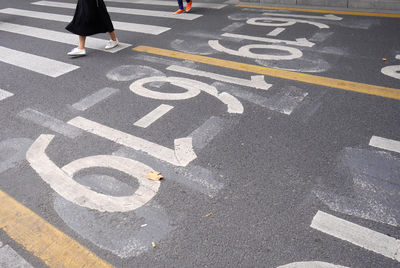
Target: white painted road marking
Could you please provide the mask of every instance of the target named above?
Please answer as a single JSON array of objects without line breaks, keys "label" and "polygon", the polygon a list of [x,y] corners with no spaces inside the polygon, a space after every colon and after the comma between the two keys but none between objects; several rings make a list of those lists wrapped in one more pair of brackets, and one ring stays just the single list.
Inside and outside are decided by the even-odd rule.
[{"label": "white painted road marking", "polygon": [[0,61],[22,68],[38,73],[49,76],[55,78],[79,68],[79,66],[74,65],[31,54],[15,50],[0,46]]},{"label": "white painted road marking", "polygon": [[[34,27],[4,22],[0,23],[0,31],[4,31],[14,33],[46,40],[67,44],[73,45],[75,46],[77,42],[75,35],[69,33],[61,32],[50,30]],[[130,46],[132,45],[120,42],[118,46],[112,49],[106,50],[104,48],[105,44],[105,40],[91,37],[87,37],[85,46],[92,49],[101,50],[110,53],[114,53]]]},{"label": "white painted road marking", "polygon": [[[123,212],[135,210],[151,200],[157,193],[160,185],[160,181],[151,181],[146,179],[146,176],[152,169],[142,163],[127,158],[109,155],[97,155],[79,159],[68,164],[61,169],[52,162],[44,152],[54,137],[54,135],[41,135],[28,150],[26,154],[26,158],[32,167],[41,177],[44,181],[50,185],[52,189],[66,199],[78,205],[103,212]],[[72,177],[77,172],[83,169],[91,168],[98,167],[109,168],[121,171],[133,177],[137,178],[139,182],[139,186],[135,192],[129,196],[111,196],[95,192],[89,188],[76,182]]]},{"label": "white painted road marking", "polygon": [[30,121],[38,125],[42,126],[72,139],[77,137],[81,135],[82,131],[79,129],[71,126],[60,120],[32,109],[28,108],[18,113],[18,116],[25,119]]},{"label": "white painted road marking", "polygon": [[276,28],[266,35],[271,36],[276,36],[283,32],[286,28],[276,27],[278,28]]},{"label": "white painted road marking", "polygon": [[369,145],[374,147],[386,150],[395,152],[400,153],[400,141],[399,141],[388,139],[381,137],[376,136],[372,136],[370,140]]},{"label": "white painted road marking", "polygon": [[147,164],[163,174],[169,180],[176,182],[193,190],[214,198],[223,187],[223,183],[218,182],[215,178],[217,175],[208,169],[192,164],[187,167],[177,167],[148,155],[148,154],[123,146],[120,147],[122,148],[111,154],[137,160]]},{"label": "white painted road marking", "polygon": [[[393,65],[391,66],[387,66],[381,69],[381,72],[386,75],[392,77],[396,79],[400,79],[400,65]],[[400,60],[400,54],[395,56],[396,59]]]},{"label": "white painted road marking", "polygon": [[207,120],[199,127],[188,136],[193,138],[193,145],[195,149],[201,150],[213,140],[215,136],[217,136],[229,123],[221,117],[212,116]]},{"label": "white painted road marking", "polygon": [[199,70],[180,66],[175,65],[171,65],[166,69],[173,71],[191,75],[196,76],[206,77],[215,80],[228,83],[245,86],[254,88],[258,89],[267,90],[273,85],[266,83],[263,75],[259,75],[251,76],[250,80],[243,79],[235,77],[227,76],[209,72]]},{"label": "white painted road marking", "polygon": [[139,127],[146,128],[152,124],[164,115],[174,108],[175,107],[168,105],[162,104],[156,108],[152,111],[136,122],[135,121],[134,125]]},{"label": "white painted road marking", "polygon": [[310,226],[315,229],[330,235],[349,242],[356,245],[384,256],[400,262],[400,240],[388,236],[380,233],[361,226],[347,221],[321,211],[318,211],[314,217]]},{"label": "white painted road marking", "polygon": [[175,139],[174,143],[175,145],[175,150],[157,144],[132,135],[103,125],[89,120],[82,117],[76,117],[67,123],[71,125],[114,142],[136,150],[144,152],[154,157],[167,162],[176,166],[186,166],[197,157],[192,147],[192,138],[187,138]]},{"label": "white painted road marking", "polygon": [[[157,6],[171,6],[176,7],[177,5],[176,1],[159,1],[155,0],[151,1],[147,0],[105,0],[105,2],[125,3],[135,4],[139,4]],[[221,9],[227,5],[222,4],[206,3],[202,3],[194,2],[192,6],[193,7],[198,7],[214,9]]]},{"label": "white painted road marking", "polygon": [[321,16],[306,15],[288,14],[280,13],[264,12],[263,15],[271,16],[286,17],[304,18],[313,19],[319,19],[326,20],[339,21],[343,19],[344,18],[331,14],[329,14]]},{"label": "white painted road marking", "polygon": [[290,115],[304,99],[308,94],[308,93],[299,88],[295,87],[282,88],[277,93],[270,97],[265,97],[248,91],[244,91],[238,88],[232,87],[218,82],[214,82],[213,85],[239,98],[250,102],[273,111],[276,111],[288,115]]},{"label": "white painted road marking", "polygon": [[1,89],[0,90],[0,101],[10,97],[14,95],[14,94],[5,90]]},{"label": "white painted road marking", "polygon": [[11,15],[21,16],[33,18],[48,20],[63,22],[69,22],[72,20],[72,16],[69,16],[56,14],[26,10],[11,8],[0,9],[0,13]]},{"label": "white painted road marking", "polygon": [[[240,50],[235,50],[229,49],[221,45],[218,40],[209,40],[209,46],[218,51],[237,56],[263,60],[291,60],[303,57],[303,54],[299,49],[285,46],[277,45],[253,44],[243,46],[238,49]],[[251,52],[251,49],[271,49],[289,52],[285,55],[265,54],[258,54]]]},{"label": "white painted road marking", "polygon": [[[0,13],[12,15],[21,16],[40,19],[63,22],[68,22],[72,21],[72,16],[69,16],[49,13],[33,11],[19,9],[9,8],[4,9],[0,9]],[[114,29],[118,30],[148,34],[154,35],[158,35],[171,29],[170,28],[159,26],[150,25],[144,24],[130,23],[115,21],[113,21]]]},{"label": "white painted road marking", "polygon": [[[303,23],[313,25],[321,29],[326,29],[330,28],[328,25],[321,23],[304,20],[283,18],[260,17],[259,17],[255,18],[247,19],[246,23],[253,25],[264,26],[278,27],[279,26],[291,26],[297,23]],[[275,21],[281,22],[283,23],[272,23]]]},{"label": "white painted road marking", "polygon": [[[168,18],[186,20],[195,20],[203,15],[189,14],[191,13],[180,14],[180,16],[177,16],[171,12],[161,11],[149,10],[139,9],[123,8],[111,7],[107,7],[108,12],[112,13],[116,13],[134,15],[156,17]],[[39,1],[31,3],[35,5],[64,8],[72,9],[76,9],[76,4],[48,1]],[[157,5],[153,5],[153,7],[155,6]]]},{"label": "white painted road marking", "polygon": [[222,29],[221,30],[221,31],[226,32],[232,32],[244,26],[246,24],[239,22],[235,22],[227,26]]},{"label": "white painted road marking", "polygon": [[86,97],[78,102],[72,105],[73,108],[80,111],[84,111],[93,106],[115,94],[120,91],[118,90],[120,89],[110,88],[107,87],[99,90],[91,95]]},{"label": "white painted road marking", "polygon": [[[152,76],[137,80],[130,85],[130,90],[136,94],[145,97],[154,99],[165,100],[182,100],[194,97],[198,95],[202,91],[218,99],[227,106],[227,113],[233,113],[242,114],[244,110],[243,106],[239,100],[233,96],[225,92],[219,93],[216,88],[205,83],[195,80],[179,77]],[[167,82],[178,87],[186,89],[186,92],[178,93],[174,93],[160,92],[149,89],[147,89],[144,85],[153,82]]]},{"label": "white painted road marking", "polygon": [[[140,96],[153,99],[164,100],[185,100],[196,96],[201,93],[201,89],[197,86],[195,86],[196,82],[188,79],[177,77],[154,76],[152,77],[148,77],[137,80],[132,83],[129,88],[134,93]],[[145,85],[153,82],[167,82],[175,86],[180,87],[186,89],[186,92],[175,93],[165,92],[161,92],[149,89],[144,86]]]},{"label": "white painted road marking", "polygon": [[229,33],[225,33],[220,36],[227,37],[241,39],[257,41],[261,42],[272,43],[284,43],[290,45],[300,46],[307,47],[312,47],[316,44],[309,41],[305,38],[299,38],[295,40],[297,41],[284,40],[268,38],[252,36],[236,34]]}]

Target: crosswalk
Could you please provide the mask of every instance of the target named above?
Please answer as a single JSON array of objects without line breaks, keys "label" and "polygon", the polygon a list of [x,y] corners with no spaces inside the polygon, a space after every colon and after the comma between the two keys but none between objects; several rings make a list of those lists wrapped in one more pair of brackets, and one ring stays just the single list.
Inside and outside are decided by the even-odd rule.
[{"label": "crosswalk", "polygon": [[[0,9],[0,15],[5,15],[6,21],[0,21],[0,33],[5,32],[21,36],[28,44],[31,39],[46,41],[55,45],[59,43],[73,46],[77,46],[77,37],[62,28],[56,30],[50,29],[52,25],[47,23],[45,27],[37,27],[33,26],[37,22],[56,22],[69,23],[72,19],[72,15],[64,15],[66,9],[72,11],[76,6],[76,1],[70,0],[62,0],[58,1],[39,1],[31,2],[28,8],[23,9],[11,7]],[[122,31],[137,34],[153,35],[155,36],[164,34],[172,28],[163,26],[162,21],[165,20],[177,21],[181,20],[188,21],[192,21],[201,18],[202,14],[194,14],[190,13],[177,15],[172,14],[173,10],[164,7],[168,6],[177,6],[176,1],[169,0],[167,1],[127,0],[106,0],[107,8],[109,13],[131,15],[123,17],[126,21],[113,20],[114,28],[118,31]],[[43,52],[21,51],[16,50],[5,42],[0,42],[0,66],[4,64],[10,65],[43,75],[54,78],[61,76],[80,68],[80,66],[64,62],[59,59],[51,59],[46,57]],[[105,40],[88,36],[86,44],[87,49],[98,50],[109,53],[116,53],[132,45],[128,43],[122,43],[116,48],[109,50],[104,50]],[[213,9],[221,9],[227,5],[222,4],[196,3],[194,7],[208,8]],[[140,20],[148,18],[157,18],[156,22],[150,24],[146,23],[140,23]],[[37,9],[41,7],[46,7],[46,13]],[[121,2],[125,7],[117,7]],[[152,6],[151,10],[147,8],[150,3]],[[35,23],[27,23],[28,20]],[[136,39],[133,35],[132,40]]]},{"label": "crosswalk", "polygon": [[[140,9],[124,8],[112,7],[108,7],[107,9],[109,13],[118,13],[123,14],[143,16],[158,17],[170,18],[174,19],[189,20],[193,20],[198,18],[203,15],[192,14],[188,13],[182,14],[179,16],[174,15],[172,12],[163,11],[159,11]],[[31,4],[35,5],[51,7],[56,7],[70,9],[75,9],[76,4],[60,2],[46,1],[38,1]]]}]

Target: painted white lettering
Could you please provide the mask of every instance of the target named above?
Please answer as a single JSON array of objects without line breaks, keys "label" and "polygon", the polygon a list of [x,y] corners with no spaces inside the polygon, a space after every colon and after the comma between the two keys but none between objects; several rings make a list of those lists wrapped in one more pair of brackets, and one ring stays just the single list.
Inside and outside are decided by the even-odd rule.
[{"label": "painted white lettering", "polygon": [[[153,198],[157,194],[160,184],[158,181],[151,181],[146,179],[146,174],[153,169],[137,161],[123,157],[108,155],[99,155],[78,159],[65,166],[61,169],[57,166],[48,157],[45,152],[46,149],[54,137],[54,135],[40,135],[26,153],[26,158],[32,167],[41,177],[44,181],[50,185],[52,189],[66,199],[78,205],[103,212],[124,212],[134,210],[142,206]],[[83,169],[91,168],[94,167],[100,167],[118,170],[138,179],[139,185],[138,189],[131,196],[111,196],[95,192],[89,188],[76,182],[72,177],[77,172]]]},{"label": "painted white lettering", "polygon": [[[327,25],[322,23],[309,21],[305,20],[296,19],[284,18],[279,18],[263,17],[259,17],[257,18],[253,18],[249,19],[246,21],[248,24],[262,26],[282,27],[287,26],[291,26],[297,23],[303,23],[313,25],[321,29],[326,29],[331,28]],[[273,23],[275,22],[281,22],[279,23]]]},{"label": "painted white lettering", "polygon": [[175,139],[175,149],[171,149],[163,146],[138,137],[132,135],[109,127],[87,119],[82,117],[76,117],[67,123],[88,132],[133,149],[144,152],[156,158],[164,161],[176,166],[186,166],[197,157],[192,147],[192,142],[191,138],[187,138]]},{"label": "painted white lettering", "polygon": [[221,36],[227,37],[241,39],[257,41],[261,42],[274,43],[284,43],[290,45],[300,46],[307,47],[312,47],[316,44],[314,43],[309,41],[305,38],[300,38],[296,39],[296,41],[287,40],[273,39],[274,38],[257,37],[253,36],[236,34],[229,33],[225,33]]},{"label": "painted white lettering", "polygon": [[209,78],[215,80],[228,83],[244,86],[250,87],[258,89],[267,90],[272,86],[272,84],[266,83],[263,75],[259,75],[251,76],[251,80],[243,79],[235,77],[227,76],[199,70],[175,65],[172,65],[167,68],[167,70],[171,70],[177,72],[183,73],[190,74],[194,76],[200,76]]},{"label": "painted white lettering", "polygon": [[[242,46],[239,50],[235,50],[229,49],[221,45],[218,40],[211,40],[207,43],[214,49],[218,51],[227,53],[228,54],[256,59],[267,60],[290,60],[302,57],[303,53],[298,49],[285,46],[275,45],[255,44]],[[257,54],[250,51],[252,49],[268,49],[289,52],[289,55],[279,55],[261,54]]]},{"label": "painted white lettering", "polygon": [[[243,113],[243,107],[239,100],[227,93],[218,93],[218,90],[214,87],[204,83],[194,80],[185,78],[177,77],[163,77],[151,77],[140,79],[134,82],[130,86],[130,90],[136,94],[145,97],[162,100],[182,100],[191,98],[196,96],[202,91],[211,95],[215,97],[225,104],[226,104],[228,108],[227,111],[230,113]],[[186,89],[186,92],[180,93],[167,93],[155,91],[145,88],[144,85],[152,82],[168,82],[178,87]]]}]

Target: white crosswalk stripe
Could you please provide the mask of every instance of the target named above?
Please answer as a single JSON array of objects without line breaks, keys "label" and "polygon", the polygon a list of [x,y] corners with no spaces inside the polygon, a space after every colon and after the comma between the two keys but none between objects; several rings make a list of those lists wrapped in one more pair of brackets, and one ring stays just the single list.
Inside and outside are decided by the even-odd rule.
[{"label": "white crosswalk stripe", "polygon": [[[142,16],[159,17],[176,19],[187,20],[193,20],[198,18],[203,15],[192,14],[188,13],[184,14],[180,14],[179,16],[174,15],[172,12],[148,10],[140,9],[124,8],[112,7],[108,6],[107,9],[109,13],[116,13],[134,15]],[[76,9],[76,4],[70,3],[57,2],[49,1],[38,1],[31,4],[35,5],[64,8],[72,9]]]},{"label": "white crosswalk stripe", "polygon": [[[124,3],[131,3],[147,5],[158,6],[170,6],[177,7],[177,2],[175,1],[160,1],[154,0],[156,1],[146,0],[105,0],[105,2]],[[193,5],[194,8],[198,8],[198,7],[202,8],[217,9],[221,9],[227,6],[226,4],[203,3],[202,3],[194,2]]]},{"label": "white crosswalk stripe", "polygon": [[[21,16],[40,19],[55,21],[64,22],[69,22],[72,20],[72,16],[62,15],[43,12],[33,11],[19,9],[9,8],[0,10],[0,13],[12,15]],[[114,28],[117,30],[142,33],[156,35],[158,35],[171,29],[167,27],[142,24],[113,21]]]},{"label": "white crosswalk stripe", "polygon": [[49,76],[54,78],[79,68],[80,67],[70,64],[31,54],[15,50],[0,46],[0,61],[29,70],[35,72]]},{"label": "white crosswalk stripe", "polygon": [[[77,39],[75,35],[68,33],[61,32],[39,28],[9,23],[4,22],[0,24],[0,31],[4,31],[28,36],[66,44],[76,45]],[[105,40],[96,38],[88,37],[86,41],[86,47],[89,48],[99,50],[103,50],[106,52],[114,53],[132,45],[121,42],[119,46],[109,50],[104,49],[105,44]]]}]

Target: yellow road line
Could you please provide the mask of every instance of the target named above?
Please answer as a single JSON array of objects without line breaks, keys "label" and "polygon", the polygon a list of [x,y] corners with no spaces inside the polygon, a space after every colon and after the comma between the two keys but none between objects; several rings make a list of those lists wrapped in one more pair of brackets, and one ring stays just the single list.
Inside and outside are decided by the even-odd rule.
[{"label": "yellow road line", "polygon": [[253,73],[297,81],[334,88],[351,91],[373,95],[389,98],[400,100],[400,89],[391,88],[348,81],[337,79],[318,76],[283,70],[248,64],[226,60],[192,54],[146,46],[139,46],[132,49],[135,51],[142,52],[180,59],[189,60],[206,64],[216,66],[238,70]]},{"label": "yellow road line", "polygon": [[42,260],[47,266],[52,267],[87,268],[91,267],[95,268],[112,267],[111,265],[99,258],[93,253],[68,236],[63,233],[26,207],[21,204],[7,194],[0,190],[0,228],[12,239],[19,244],[23,246],[26,250]]},{"label": "yellow road line", "polygon": [[381,13],[367,12],[346,11],[334,10],[311,9],[297,8],[280,7],[276,6],[261,6],[257,5],[241,4],[237,4],[236,7],[241,7],[256,8],[274,10],[286,10],[304,12],[319,13],[323,13],[338,14],[345,15],[366,16],[381,17],[396,18],[400,18],[400,14]]}]

